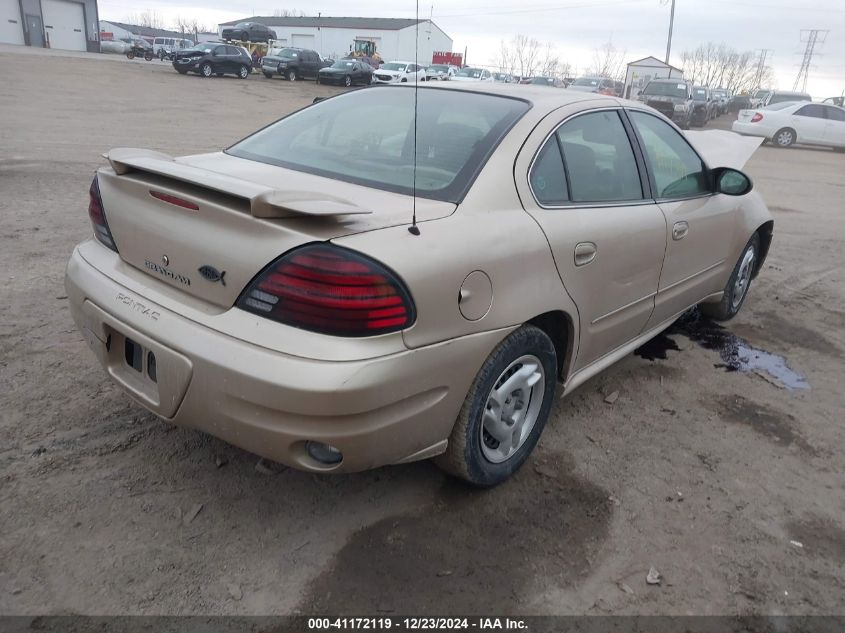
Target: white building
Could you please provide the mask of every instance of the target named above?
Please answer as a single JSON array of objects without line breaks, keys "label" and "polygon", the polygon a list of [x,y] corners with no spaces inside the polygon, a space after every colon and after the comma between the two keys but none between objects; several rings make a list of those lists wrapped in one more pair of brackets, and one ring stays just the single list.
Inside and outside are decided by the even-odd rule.
[{"label": "white building", "polygon": [[98,29],[98,10],[96,0],[0,0],[0,42],[46,48],[99,52]]},{"label": "white building", "polygon": [[430,20],[425,19],[333,17],[252,17],[220,24],[219,32],[240,22],[259,22],[269,27],[285,45],[316,50],[323,58],[340,59],[353,49],[355,40],[371,41],[375,43],[377,51],[384,61],[396,60],[415,61],[415,37],[418,33],[418,61],[423,64],[431,63],[433,51],[452,51],[452,39]]},{"label": "white building", "polygon": [[623,95],[627,98],[634,99],[650,80],[661,78],[683,78],[683,70],[677,68],[661,61],[653,56],[649,56],[632,62],[627,65],[627,70]]}]

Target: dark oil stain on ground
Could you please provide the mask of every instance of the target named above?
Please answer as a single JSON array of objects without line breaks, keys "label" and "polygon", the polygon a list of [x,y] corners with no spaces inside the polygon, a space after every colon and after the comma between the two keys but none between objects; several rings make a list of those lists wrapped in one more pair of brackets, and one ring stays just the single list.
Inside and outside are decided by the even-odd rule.
[{"label": "dark oil stain on ground", "polygon": [[681,351],[675,341],[669,336],[678,334],[686,336],[706,349],[717,351],[723,360],[715,366],[730,371],[764,371],[789,390],[810,388],[805,378],[790,368],[784,357],[754,347],[744,339],[737,336],[727,329],[702,315],[699,311],[694,309],[684,314],[668,329],[635,350],[635,354],[647,360],[667,359],[667,351]]},{"label": "dark oil stain on ground", "polygon": [[301,613],[384,614],[449,614],[512,613],[524,611],[539,579],[548,584],[566,587],[587,574],[607,533],[612,507],[604,490],[574,475],[566,462],[550,455],[531,459],[510,481],[490,490],[475,489],[446,478],[433,505],[410,514],[390,517],[355,532],[327,569],[310,584]]},{"label": "dark oil stain on ground", "polygon": [[756,432],[783,447],[788,447],[794,444],[801,450],[814,455],[818,452],[794,429],[795,418],[778,410],[740,396],[727,396],[718,400],[718,412],[722,418],[735,423],[749,426]]}]

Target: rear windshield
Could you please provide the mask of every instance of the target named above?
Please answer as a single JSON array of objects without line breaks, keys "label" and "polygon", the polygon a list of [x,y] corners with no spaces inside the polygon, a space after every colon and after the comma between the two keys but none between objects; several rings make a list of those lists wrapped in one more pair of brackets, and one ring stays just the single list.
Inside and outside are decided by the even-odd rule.
[{"label": "rear windshield", "polygon": [[661,96],[680,97],[685,98],[687,94],[687,87],[684,83],[666,82],[650,82],[640,94],[648,95]]},{"label": "rear windshield", "polygon": [[595,87],[599,85],[599,80],[595,78],[579,78],[574,81],[571,85],[578,86],[586,86]]},{"label": "rear windshield", "polygon": [[794,105],[799,102],[792,100],[794,101],[785,101],[774,103],[770,103],[763,109],[775,111],[785,109],[791,106],[795,106]]},{"label": "rear windshield", "polygon": [[453,202],[461,200],[481,168],[507,131],[530,107],[528,103],[519,99],[454,90],[419,88],[416,133],[416,183],[414,176],[414,106],[415,90],[401,87],[380,87],[348,93],[322,101],[288,116],[227,149],[227,153],[238,157],[390,191],[408,194],[415,192],[422,197]]},{"label": "rear windshield", "polygon": [[797,93],[773,93],[769,101],[769,105],[784,102],[790,102],[811,101],[810,95],[804,95]]}]

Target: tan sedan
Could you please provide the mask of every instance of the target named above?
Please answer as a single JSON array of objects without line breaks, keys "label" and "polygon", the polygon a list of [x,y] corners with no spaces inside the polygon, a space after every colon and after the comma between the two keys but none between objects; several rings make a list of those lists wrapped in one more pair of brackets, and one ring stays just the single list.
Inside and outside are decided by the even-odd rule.
[{"label": "tan sedan", "polygon": [[446,470],[479,486],[499,483],[521,466],[536,444],[549,416],[558,382],[566,394],[652,337],[696,303],[720,320],[737,314],[772,240],[772,217],[740,167],[730,134],[695,146],[672,124],[647,106],[609,97],[523,86],[446,84],[430,87],[379,86],[341,94],[294,113],[221,152],[177,158],[146,150],[114,149],[90,186],[89,211],[95,237],[76,247],[67,268],[66,285],[74,318],[105,370],[139,403],[165,420],[205,431],[255,453],[310,472],[347,472],[435,457]]}]

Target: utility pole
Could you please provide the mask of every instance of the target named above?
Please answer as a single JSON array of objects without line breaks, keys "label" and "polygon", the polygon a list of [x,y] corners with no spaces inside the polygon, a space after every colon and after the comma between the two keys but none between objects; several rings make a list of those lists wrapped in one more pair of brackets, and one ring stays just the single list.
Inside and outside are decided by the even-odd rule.
[{"label": "utility pole", "polygon": [[754,84],[754,88],[760,88],[768,54],[774,52],[773,49],[760,49],[759,52],[758,65],[755,74]]},{"label": "utility pole", "polygon": [[665,63],[669,65],[670,54],[671,50],[672,39],[674,18],[675,10],[675,0],[671,0],[670,20],[669,27],[666,52]]},{"label": "utility pole", "polygon": [[830,30],[811,29],[813,30],[801,30],[801,41],[806,43],[803,59],[793,87],[793,91],[797,91],[800,83],[802,92],[806,92],[806,88],[810,66],[814,54],[814,50],[817,44],[823,44]]}]

